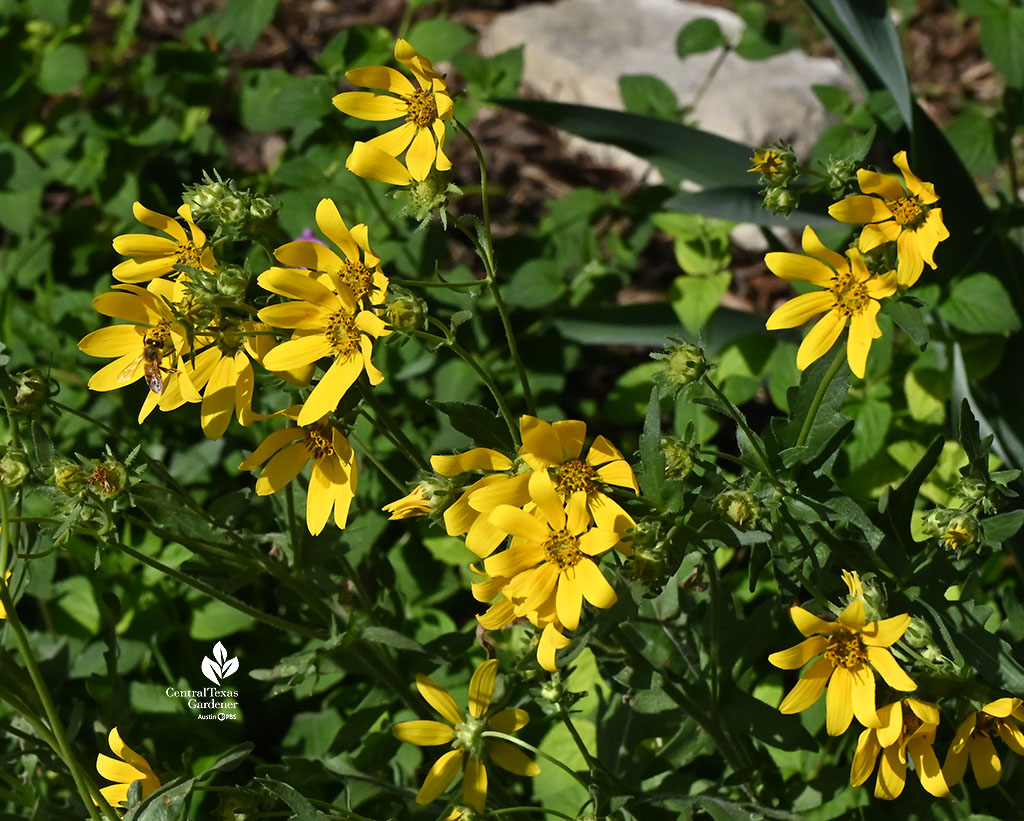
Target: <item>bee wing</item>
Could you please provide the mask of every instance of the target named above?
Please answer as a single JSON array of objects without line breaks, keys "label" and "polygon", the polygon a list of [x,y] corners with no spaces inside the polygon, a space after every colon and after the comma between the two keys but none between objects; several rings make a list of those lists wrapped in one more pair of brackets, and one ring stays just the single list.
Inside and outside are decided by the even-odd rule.
[{"label": "bee wing", "polygon": [[147,383],[151,391],[156,394],[162,394],[164,391],[164,382],[160,367],[158,365],[150,369],[148,367],[145,374]]},{"label": "bee wing", "polygon": [[116,381],[120,384],[122,384],[130,382],[137,378],[137,370],[139,366],[143,361],[143,355],[141,354],[120,373]]}]

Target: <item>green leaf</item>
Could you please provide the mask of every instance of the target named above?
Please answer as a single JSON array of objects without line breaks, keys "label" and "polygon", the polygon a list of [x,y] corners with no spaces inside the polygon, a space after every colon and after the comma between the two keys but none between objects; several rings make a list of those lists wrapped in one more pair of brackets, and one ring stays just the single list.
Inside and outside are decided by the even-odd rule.
[{"label": "green leaf", "polygon": [[18,145],[8,142],[0,142],[0,226],[16,234],[24,235],[29,233],[39,213],[41,205],[42,191],[45,184],[45,174],[30,154]]},{"label": "green leaf", "polygon": [[442,401],[428,400],[428,404],[447,416],[453,428],[471,439],[476,446],[496,449],[505,453],[514,453],[515,449],[508,428],[502,420],[480,405],[459,401]]},{"label": "green leaf", "polygon": [[1011,297],[1001,282],[990,273],[975,273],[957,282],[952,287],[948,299],[940,305],[939,312],[949,322],[957,328],[968,333],[984,334],[1007,333],[1015,332],[1021,328],[1020,319],[1013,307]]},{"label": "green leaf", "polygon": [[580,105],[521,99],[499,99],[494,102],[590,140],[615,145],[655,164],[667,178],[689,180],[707,186],[731,186],[754,189],[757,184],[752,175],[746,175],[752,149],[739,143],[681,124],[631,113]]},{"label": "green leaf", "polygon": [[1024,9],[1014,3],[998,3],[989,1],[981,3],[972,3],[970,8],[980,15],[981,21],[980,41],[985,54],[992,62],[1010,87],[1017,89],[1024,88]]},{"label": "green leaf", "polygon": [[380,626],[368,626],[361,630],[360,637],[365,641],[389,647],[399,651],[427,655],[431,655],[420,643],[409,637],[392,629]]},{"label": "green leaf", "polygon": [[903,382],[908,407],[911,417],[917,422],[934,425],[941,425],[945,420],[945,406],[950,394],[950,378],[948,372],[922,368],[906,373]]},{"label": "green leaf", "polygon": [[640,441],[640,464],[638,479],[643,495],[656,505],[660,504],[664,492],[666,459],[661,447],[661,408],[658,388],[654,387],[651,392]]},{"label": "green leaf", "polygon": [[288,821],[329,821],[330,817],[319,811],[300,793],[293,787],[285,783],[264,777],[254,779],[257,784],[284,802],[294,813]]},{"label": "green leaf", "polygon": [[550,260],[537,258],[530,260],[516,270],[504,292],[506,301],[509,305],[529,309],[539,309],[554,303],[564,295],[566,287],[555,264]]},{"label": "green leaf", "polygon": [[1015,658],[1015,652],[1007,642],[986,630],[983,625],[987,618],[986,608],[980,609],[968,602],[961,602],[959,607],[950,608],[949,616],[956,629],[956,641],[966,660],[977,672],[982,679],[991,685],[1012,693],[1024,692],[1024,668]]},{"label": "green leaf", "polygon": [[1024,511],[1018,510],[991,516],[981,522],[984,538],[988,541],[999,544],[1005,542],[1016,534],[1024,523]]},{"label": "green leaf", "polygon": [[889,316],[893,321],[910,339],[919,349],[924,350],[930,338],[928,329],[922,317],[922,309],[905,300],[885,300],[882,304],[882,313]]},{"label": "green leaf", "polygon": [[886,489],[878,500],[878,513],[887,519],[889,524],[888,530],[895,535],[901,549],[901,554],[891,550],[887,551],[886,561],[902,564],[906,562],[906,553],[914,549],[914,542],[911,535],[910,524],[915,505],[921,486],[930,472],[936,465],[943,450],[944,440],[942,436],[937,436],[932,441],[918,462],[899,485],[895,488]]},{"label": "green leaf", "polygon": [[89,62],[86,52],[81,46],[70,43],[64,43],[43,53],[36,85],[46,94],[59,95],[67,93],[79,86],[89,73]]},{"label": "green leaf", "polygon": [[717,21],[707,18],[699,18],[690,22],[680,30],[676,43],[676,50],[679,57],[684,58],[692,54],[703,53],[725,45],[726,41]]},{"label": "green leaf", "polygon": [[719,305],[721,298],[728,290],[733,277],[729,272],[708,277],[677,277],[672,284],[669,294],[670,304],[682,323],[694,334],[700,331]]},{"label": "green leaf", "polygon": [[478,35],[469,29],[451,20],[440,17],[432,17],[412,26],[406,37],[407,41],[426,58],[436,63],[454,58],[476,40]]},{"label": "green leaf", "polygon": [[262,33],[272,21],[278,5],[278,0],[229,0],[220,16],[215,32],[216,38],[229,46],[234,45],[247,52],[251,50]]},{"label": "green leaf", "polygon": [[809,225],[818,230],[836,228],[836,221],[827,214],[827,207],[831,202],[821,197],[807,196],[802,198],[803,206],[794,210],[789,217],[770,213],[763,207],[763,195],[750,187],[729,186],[725,187],[710,187],[698,192],[679,194],[666,201],[663,206],[666,210],[717,218],[736,223],[747,222],[766,227],[784,227],[797,230],[798,226]]},{"label": "green leaf", "polygon": [[969,106],[963,111],[946,127],[945,134],[967,168],[975,175],[985,175],[995,170],[999,162],[993,119],[979,106]]},{"label": "green leaf", "polygon": [[193,611],[189,634],[193,639],[204,641],[222,638],[249,627],[254,623],[253,618],[218,600],[212,600]]},{"label": "green leaf", "polygon": [[650,75],[621,75],[619,79],[619,92],[626,110],[633,113],[673,121],[679,120],[680,116],[679,102],[674,91],[660,78]]},{"label": "green leaf", "polygon": [[670,234],[675,240],[674,250],[681,269],[687,274],[701,276],[717,273],[726,268],[731,260],[731,249],[729,233],[735,224],[723,220],[711,219],[701,215],[690,213],[661,212],[653,215],[652,220],[656,226]]},{"label": "green leaf", "polygon": [[242,124],[248,129],[262,133],[278,131],[294,128],[304,121],[319,120],[332,111],[331,99],[334,89],[329,79],[319,74],[295,78],[280,69],[255,69],[243,72],[240,108]]},{"label": "green leaf", "polygon": [[516,95],[523,74],[523,46],[521,45],[501,53],[487,57],[471,54],[460,56],[457,62],[457,66],[469,89],[484,99]]},{"label": "green leaf", "polygon": [[129,811],[124,817],[124,821],[179,821],[186,802],[194,786],[195,778],[178,778],[164,785],[151,795],[147,799],[142,805]]}]

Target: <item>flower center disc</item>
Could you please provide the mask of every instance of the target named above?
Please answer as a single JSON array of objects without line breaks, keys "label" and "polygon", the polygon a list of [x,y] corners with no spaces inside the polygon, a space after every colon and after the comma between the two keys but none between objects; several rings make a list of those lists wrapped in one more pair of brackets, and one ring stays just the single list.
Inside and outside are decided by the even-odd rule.
[{"label": "flower center disc", "polygon": [[582,560],[583,555],[579,548],[578,539],[567,531],[563,530],[553,533],[545,543],[544,548],[548,561],[554,564],[561,570],[575,566]]},{"label": "flower center disc", "polygon": [[437,119],[438,113],[435,100],[432,91],[421,89],[405,98],[407,105],[407,112],[406,117],[407,121],[421,128],[429,126]]},{"label": "flower center disc", "polygon": [[373,286],[372,279],[372,273],[362,262],[345,260],[339,272],[343,281],[351,290],[357,302],[361,300],[371,292]]},{"label": "flower center disc", "polygon": [[305,431],[305,436],[304,445],[314,459],[318,460],[334,455],[334,450],[331,438],[329,432],[323,428],[310,428]]},{"label": "flower center disc", "polygon": [[870,300],[867,290],[863,282],[858,281],[848,272],[841,272],[834,275],[830,288],[836,300],[836,307],[845,317],[858,314],[864,309]]},{"label": "flower center disc", "polygon": [[917,227],[924,214],[923,210],[915,197],[905,196],[887,204],[890,210],[896,223],[905,227]]},{"label": "flower center disc", "polygon": [[197,268],[201,267],[200,262],[200,254],[193,242],[187,240],[179,244],[176,257],[177,263]]},{"label": "flower center disc", "polygon": [[143,341],[144,345],[154,345],[162,349],[170,336],[170,324],[164,320],[160,320],[152,328],[143,333]]},{"label": "flower center disc", "polygon": [[858,635],[841,635],[832,637],[824,655],[834,667],[855,668],[866,660],[866,652]]},{"label": "flower center disc", "polygon": [[577,491],[583,491],[589,494],[596,490],[597,472],[593,467],[578,459],[574,459],[563,464],[557,470],[557,489],[563,498],[567,498]]},{"label": "flower center disc", "polygon": [[332,352],[337,356],[345,356],[353,354],[359,350],[359,333],[353,316],[342,311],[336,311],[328,317],[324,333],[332,348]]}]

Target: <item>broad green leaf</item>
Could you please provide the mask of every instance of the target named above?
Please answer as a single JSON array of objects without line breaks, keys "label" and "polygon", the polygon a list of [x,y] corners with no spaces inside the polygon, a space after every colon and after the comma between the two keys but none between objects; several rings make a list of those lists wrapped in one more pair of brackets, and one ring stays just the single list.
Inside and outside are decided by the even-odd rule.
[{"label": "broad green leaf", "polygon": [[539,309],[554,303],[564,295],[566,287],[554,262],[550,260],[537,258],[529,261],[516,270],[503,292],[506,301],[509,305],[529,309]]},{"label": "broad green leaf", "polygon": [[295,788],[285,783],[264,777],[255,778],[255,783],[275,796],[289,807],[294,813],[288,821],[329,821],[329,816],[319,811]]},{"label": "broad green leaf", "polygon": [[621,99],[627,111],[637,114],[673,121],[678,121],[680,117],[680,107],[675,92],[660,78],[650,75],[624,75],[619,77],[619,88]]},{"label": "broad green leaf", "polygon": [[272,21],[278,5],[278,0],[229,0],[220,16],[215,30],[217,39],[230,46],[237,46],[246,52],[251,50],[262,33]]},{"label": "broad green leaf", "polygon": [[471,439],[476,446],[491,448],[511,454],[514,450],[507,425],[500,418],[482,406],[466,402],[454,401],[440,401],[428,400],[428,404],[447,416],[453,428]]},{"label": "broad green leaf", "polygon": [[640,455],[641,461],[638,479],[643,495],[658,505],[662,497],[665,480],[665,456],[661,448],[661,406],[658,388],[654,387],[651,391],[648,407],[640,440]]},{"label": "broad green leaf", "polygon": [[40,209],[43,188],[45,184],[45,174],[29,153],[19,146],[10,142],[0,142],[0,226],[16,234],[24,235],[28,233],[34,224]]},{"label": "broad green leaf", "polygon": [[699,18],[690,22],[680,30],[676,43],[676,50],[679,57],[684,58],[692,54],[697,54],[706,52],[724,45],[726,40],[716,20],[705,18]]},{"label": "broad green leaf", "polygon": [[255,69],[243,72],[240,108],[242,123],[248,129],[262,133],[278,131],[294,128],[304,121],[319,120],[329,114],[333,109],[330,101],[335,91],[333,85],[326,77],[319,75],[294,77],[279,69]]},{"label": "broad green leaf", "polygon": [[708,277],[677,277],[672,284],[669,295],[671,305],[682,323],[693,333],[698,333],[719,305],[721,298],[728,289],[732,279],[730,272]]},{"label": "broad green leaf", "polygon": [[772,214],[763,207],[763,197],[755,188],[735,186],[715,186],[696,192],[679,194],[666,201],[663,206],[666,210],[717,218],[735,223],[752,223],[766,227],[785,227],[798,230],[805,225],[809,225],[819,231],[823,241],[827,241],[820,229],[836,229],[838,223],[827,214],[827,206],[831,203],[822,198],[808,197],[802,198],[803,206],[794,210],[790,216]]},{"label": "broad green leaf", "polygon": [[997,2],[990,0],[975,0],[966,5],[965,12],[979,14],[981,21],[980,41],[985,54],[992,62],[1010,87],[1017,89],[1024,88],[1024,8],[1015,3]]},{"label": "broad green leaf", "polygon": [[914,421],[927,424],[940,425],[945,421],[945,407],[950,393],[948,373],[929,369],[917,369],[907,373],[904,377],[903,384],[909,412]]},{"label": "broad green leaf", "polygon": [[984,175],[993,172],[999,163],[999,158],[996,145],[996,137],[993,120],[980,106],[969,106],[954,118],[945,129],[946,136],[963,161],[965,166],[975,175]]},{"label": "broad green leaf", "polygon": [[668,178],[689,180],[707,186],[729,186],[756,189],[756,179],[746,173],[753,150],[741,144],[682,124],[620,111],[580,105],[521,99],[499,99],[494,102],[590,140],[615,145],[657,165]]},{"label": "broad green leaf", "polygon": [[731,260],[729,233],[735,224],[723,220],[711,219],[698,214],[688,213],[661,212],[653,215],[652,220],[656,226],[670,234],[675,240],[674,250],[681,269],[687,274],[701,276],[717,273],[726,268]]},{"label": "broad green leaf", "polygon": [[37,80],[37,84],[40,90],[49,95],[59,95],[67,93],[79,86],[89,73],[89,62],[85,49],[74,43],[63,43],[43,53]]},{"label": "broad green leaf", "polygon": [[968,333],[983,334],[994,334],[1015,332],[1021,329],[1020,318],[1014,308],[1010,295],[999,279],[989,273],[975,273],[957,282],[952,287],[948,299],[939,306],[940,314],[955,327]]},{"label": "broad green leaf", "polygon": [[441,17],[432,17],[412,26],[405,39],[425,57],[435,63],[452,59],[474,42],[479,36],[471,30],[449,19]]},{"label": "broad green leaf", "polygon": [[1015,535],[1024,523],[1024,509],[995,515],[983,520],[982,527],[985,539],[992,542],[1001,544]]},{"label": "broad green leaf", "polygon": [[910,339],[912,343],[922,350],[926,347],[929,340],[929,331],[922,317],[922,309],[911,304],[909,300],[884,300],[882,304],[882,312],[890,317],[893,321]]},{"label": "broad green leaf", "polygon": [[248,628],[254,623],[254,618],[243,613],[218,600],[212,600],[193,611],[189,632],[191,638],[201,641],[218,639]]}]

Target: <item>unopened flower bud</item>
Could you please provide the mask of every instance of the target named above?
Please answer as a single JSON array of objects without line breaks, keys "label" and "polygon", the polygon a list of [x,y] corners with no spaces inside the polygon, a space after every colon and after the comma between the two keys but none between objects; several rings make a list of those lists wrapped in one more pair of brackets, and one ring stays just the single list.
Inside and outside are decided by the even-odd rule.
[{"label": "unopened flower bud", "polygon": [[540,685],[540,697],[554,705],[560,703],[565,694],[565,690],[560,673],[553,673],[549,679]]},{"label": "unopened flower bud", "polygon": [[688,444],[678,437],[674,436],[666,436],[661,438],[661,449],[665,457],[665,472],[667,477],[678,480],[684,479],[692,473],[696,460],[697,447]]},{"label": "unopened flower bud", "polygon": [[769,148],[755,150],[755,155],[751,158],[752,166],[748,171],[760,174],[764,183],[769,186],[784,186],[798,175],[796,160],[792,147],[787,144],[780,142]]},{"label": "unopened flower bud", "polygon": [[21,451],[11,449],[0,460],[0,482],[8,488],[13,489],[20,487],[29,474],[30,470],[26,455]]},{"label": "unopened flower bud", "polygon": [[975,542],[978,535],[978,522],[972,514],[960,513],[952,516],[939,536],[939,541],[946,550],[958,550]]},{"label": "unopened flower bud", "polygon": [[856,181],[855,173],[857,162],[849,158],[841,158],[831,155],[824,161],[825,177],[825,185],[834,198],[841,198],[851,189]]},{"label": "unopened flower bud", "polygon": [[204,182],[186,187],[183,198],[192,210],[192,217],[197,223],[212,227],[222,235],[235,240],[255,239],[277,212],[273,200],[254,194],[249,189],[239,190],[232,179],[224,180],[215,172],[215,179],[204,173]]},{"label": "unopened flower bud", "polygon": [[426,328],[428,308],[425,301],[408,292],[394,288],[392,297],[388,299],[384,307],[384,317],[389,326],[396,331],[408,333]]},{"label": "unopened flower bud", "polygon": [[33,412],[43,407],[50,397],[51,393],[49,381],[44,374],[36,369],[30,369],[13,376],[16,384],[15,405],[16,409],[23,412]]},{"label": "unopened flower bud", "polygon": [[86,479],[86,473],[79,464],[66,459],[61,459],[53,464],[53,483],[56,488],[66,495],[72,497],[77,496],[85,485]]},{"label": "unopened flower bud", "polygon": [[670,338],[670,343],[666,346],[665,351],[651,354],[652,358],[660,362],[664,368],[655,374],[656,381],[670,392],[675,392],[701,379],[709,368],[701,348],[686,341]]},{"label": "unopened flower bud", "polygon": [[422,479],[409,494],[382,507],[383,511],[391,514],[389,519],[394,520],[410,518],[423,515],[430,515],[446,506],[446,501],[451,497],[453,488],[451,482],[441,477],[434,476]]},{"label": "unopened flower bud", "polygon": [[799,196],[790,190],[785,188],[781,188],[771,187],[764,191],[764,208],[773,214],[788,216],[797,206],[799,202]]},{"label": "unopened flower bud", "polygon": [[439,215],[443,225],[447,228],[447,203],[452,197],[461,195],[462,191],[451,182],[451,172],[438,172],[434,168],[425,180],[413,182],[392,192],[392,196],[402,202],[401,214],[418,219],[421,228],[428,223],[435,213]]},{"label": "unopened flower bud", "polygon": [[748,491],[740,489],[732,489],[721,494],[718,499],[718,510],[723,519],[730,523],[739,527],[748,527],[753,525],[759,517],[761,510],[760,505],[756,497]]}]

